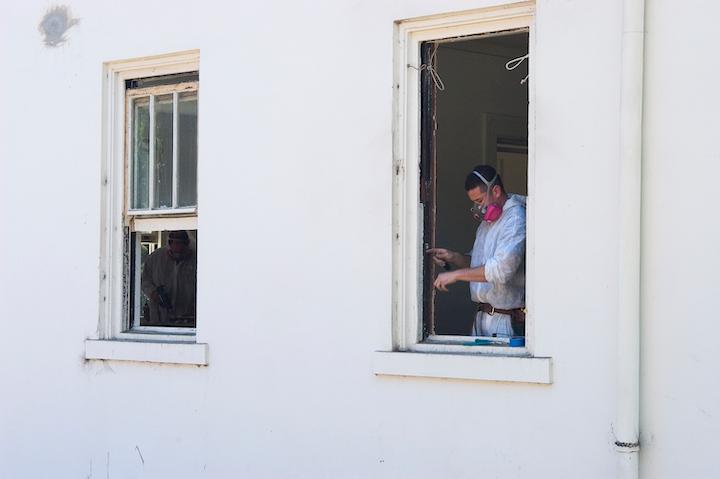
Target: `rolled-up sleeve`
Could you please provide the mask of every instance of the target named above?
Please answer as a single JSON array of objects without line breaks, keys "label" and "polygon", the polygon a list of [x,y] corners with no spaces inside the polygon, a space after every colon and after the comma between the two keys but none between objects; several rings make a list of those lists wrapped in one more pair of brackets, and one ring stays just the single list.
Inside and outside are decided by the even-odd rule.
[{"label": "rolled-up sleeve", "polygon": [[512,216],[503,225],[498,240],[498,246],[493,256],[489,258],[485,265],[485,276],[488,282],[498,284],[503,284],[507,283],[511,280],[518,269],[523,263],[525,253],[526,231],[526,222],[524,212],[524,208],[517,208],[512,210]]}]

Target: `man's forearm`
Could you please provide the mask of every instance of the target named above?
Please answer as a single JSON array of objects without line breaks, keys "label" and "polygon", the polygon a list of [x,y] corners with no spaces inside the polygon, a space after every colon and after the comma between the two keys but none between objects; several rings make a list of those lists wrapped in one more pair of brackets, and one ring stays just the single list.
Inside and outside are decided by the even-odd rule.
[{"label": "man's forearm", "polygon": [[485,269],[483,265],[479,267],[471,268],[465,268],[454,271],[456,276],[457,280],[469,282],[487,282],[485,274]]},{"label": "man's forearm", "polygon": [[157,286],[153,284],[151,274],[149,273],[149,269],[146,264],[145,269],[143,276],[141,280],[141,290],[146,297],[150,298],[152,294],[157,288]]},{"label": "man's forearm", "polygon": [[441,273],[437,277],[434,282],[434,287],[441,291],[448,291],[447,286],[457,282],[457,281],[476,282],[487,282],[485,275],[485,269],[483,265],[479,267],[471,268],[463,268]]}]

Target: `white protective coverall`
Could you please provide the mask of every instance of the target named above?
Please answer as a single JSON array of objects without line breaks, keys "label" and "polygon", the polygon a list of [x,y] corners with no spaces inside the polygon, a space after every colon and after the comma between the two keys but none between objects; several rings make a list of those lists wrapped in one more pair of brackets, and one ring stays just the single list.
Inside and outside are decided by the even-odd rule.
[{"label": "white protective coverall", "polygon": [[169,247],[166,246],[158,249],[146,258],[143,268],[141,286],[146,297],[151,298],[152,294],[159,286],[163,286],[170,299],[172,306],[172,311],[162,307],[157,303],[150,300],[149,305],[150,317],[145,319],[152,325],[160,324],[165,325],[171,325],[178,322],[194,322],[196,311],[196,270],[197,264],[195,252],[189,248],[181,261],[176,261],[169,253]]},{"label": "white protective coverall", "polygon": [[[470,282],[471,301],[488,303],[498,309],[512,309],[525,307],[525,253],[526,231],[526,197],[519,195],[511,194],[505,202],[501,218],[491,223],[484,221],[477,228],[476,237],[471,254],[471,267],[484,266],[487,282]],[[492,315],[478,311],[472,331],[472,336],[492,336],[505,337],[514,335],[510,315],[496,313]]]}]

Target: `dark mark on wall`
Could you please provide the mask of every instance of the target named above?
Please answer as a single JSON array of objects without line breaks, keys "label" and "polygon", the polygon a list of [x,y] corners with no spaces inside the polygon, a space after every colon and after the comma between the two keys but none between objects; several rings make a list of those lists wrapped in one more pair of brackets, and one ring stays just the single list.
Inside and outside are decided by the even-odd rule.
[{"label": "dark mark on wall", "polygon": [[44,16],[39,25],[38,28],[44,39],[44,44],[49,47],[56,47],[66,42],[66,34],[69,29],[81,21],[72,17],[69,8],[65,6],[56,6],[50,8]]},{"label": "dark mark on wall", "polygon": [[145,465],[144,457],[143,456],[140,450],[138,445],[136,445],[136,449],[137,451],[143,466]]}]

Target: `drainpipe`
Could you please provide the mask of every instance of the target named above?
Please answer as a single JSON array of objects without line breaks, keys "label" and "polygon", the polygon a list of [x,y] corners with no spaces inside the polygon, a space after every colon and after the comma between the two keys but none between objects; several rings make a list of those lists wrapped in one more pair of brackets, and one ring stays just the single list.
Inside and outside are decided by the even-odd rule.
[{"label": "drainpipe", "polygon": [[640,316],[640,251],[641,229],[641,178],[644,36],[644,0],[624,0],[623,9],[621,93],[620,114],[620,149],[619,208],[621,221],[620,226],[619,289],[617,340],[618,356],[617,415],[614,427],[618,479],[637,479],[639,475],[639,410]]}]

